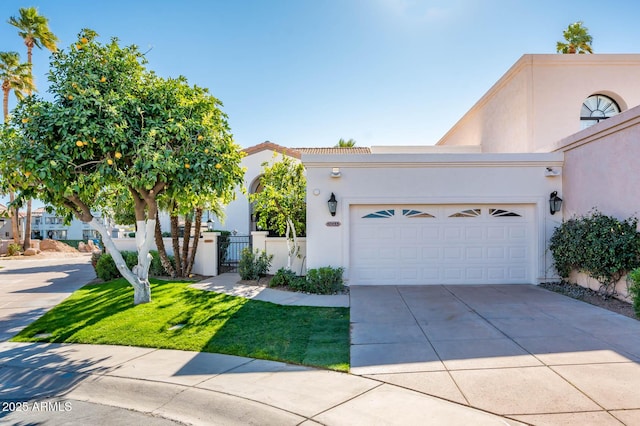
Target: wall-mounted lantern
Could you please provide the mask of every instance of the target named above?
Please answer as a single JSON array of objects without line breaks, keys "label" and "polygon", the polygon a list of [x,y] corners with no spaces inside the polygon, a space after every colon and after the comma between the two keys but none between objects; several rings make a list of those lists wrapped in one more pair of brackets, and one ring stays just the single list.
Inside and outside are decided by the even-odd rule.
[{"label": "wall-mounted lantern", "polygon": [[339,167],[333,167],[330,176],[333,178],[337,178],[341,177],[341,172]]},{"label": "wall-mounted lantern", "polygon": [[557,212],[561,211],[563,200],[557,195],[557,191],[553,191],[550,195],[549,203],[550,207],[550,211],[551,215],[553,215]]},{"label": "wall-mounted lantern", "polygon": [[330,199],[328,201],[328,208],[331,215],[331,216],[335,216],[336,215],[337,207],[337,201],[333,192],[332,191]]},{"label": "wall-mounted lantern", "polygon": [[211,218],[210,215],[210,211],[208,211],[208,218],[206,224],[207,222],[207,230],[209,231],[213,231],[214,229],[214,222]]}]

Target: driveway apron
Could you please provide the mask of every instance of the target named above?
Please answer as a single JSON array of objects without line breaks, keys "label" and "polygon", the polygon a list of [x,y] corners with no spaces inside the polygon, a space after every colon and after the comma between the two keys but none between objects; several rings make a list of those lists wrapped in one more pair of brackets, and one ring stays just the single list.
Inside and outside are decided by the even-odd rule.
[{"label": "driveway apron", "polygon": [[532,424],[640,424],[640,394],[636,391],[640,380],[640,322],[532,285],[470,285],[466,286],[354,286],[350,288],[351,320],[351,372],[408,388]]}]

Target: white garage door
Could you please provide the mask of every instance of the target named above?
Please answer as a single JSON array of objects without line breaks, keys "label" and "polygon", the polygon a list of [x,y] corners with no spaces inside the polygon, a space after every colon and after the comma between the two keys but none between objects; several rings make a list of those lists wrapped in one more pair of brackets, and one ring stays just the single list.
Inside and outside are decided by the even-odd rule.
[{"label": "white garage door", "polygon": [[459,284],[511,284],[532,283],[534,231],[534,205],[359,205],[351,207],[350,272],[350,284],[384,285]]}]

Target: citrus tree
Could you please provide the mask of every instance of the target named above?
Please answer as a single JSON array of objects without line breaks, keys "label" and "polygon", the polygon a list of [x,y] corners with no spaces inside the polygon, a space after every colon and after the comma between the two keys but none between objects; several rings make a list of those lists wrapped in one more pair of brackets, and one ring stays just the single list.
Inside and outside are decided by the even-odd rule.
[{"label": "citrus tree", "polygon": [[293,255],[297,255],[299,250],[296,236],[305,231],[306,219],[306,179],[303,165],[289,157],[282,155],[281,160],[263,163],[263,173],[260,179],[262,190],[250,195],[250,201],[254,203],[254,210],[258,217],[257,225],[263,229],[273,230],[286,237],[288,254],[287,269],[291,269]]},{"label": "citrus tree", "polygon": [[[4,137],[2,142],[7,146],[0,147],[0,165],[17,170],[16,183],[21,183],[23,197],[36,196],[70,218],[72,214],[99,232],[118,269],[133,287],[135,304],[149,302],[151,298],[148,274],[151,258],[149,250],[153,240],[158,211],[158,199],[167,194],[174,194],[179,190],[222,195],[230,193],[243,177],[239,147],[234,143],[220,102],[205,89],[189,85],[185,78],[163,79],[146,69],[146,61],[136,46],[121,47],[116,38],[105,44],[96,41],[97,33],[84,29],[70,48],[53,53],[49,74],[51,101],[32,96],[18,104],[13,122],[15,137]],[[136,223],[137,265],[129,270],[97,212],[109,204],[106,199],[113,191],[126,192],[133,201]]]}]

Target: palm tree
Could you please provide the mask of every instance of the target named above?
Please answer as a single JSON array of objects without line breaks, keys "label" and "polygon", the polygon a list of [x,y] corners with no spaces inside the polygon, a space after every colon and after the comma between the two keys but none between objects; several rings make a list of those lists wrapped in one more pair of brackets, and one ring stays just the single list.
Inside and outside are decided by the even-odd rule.
[{"label": "palm tree", "polygon": [[563,31],[563,36],[566,42],[557,42],[557,52],[565,54],[576,54],[593,53],[591,45],[593,38],[588,32],[588,28],[584,27],[582,22],[579,21],[569,25],[565,31]]},{"label": "palm tree", "polygon": [[[49,28],[47,18],[38,14],[37,8],[32,7],[19,9],[19,17],[11,17],[7,22],[16,27],[19,35],[24,41],[27,48],[27,61],[30,66],[32,63],[32,51],[34,46],[41,49],[43,47],[53,52],[57,51],[57,44],[58,38],[53,34]],[[25,234],[24,249],[30,248],[31,243],[31,213],[32,203],[30,199],[27,202],[27,212],[25,224]]]},{"label": "palm tree", "polygon": [[[24,92],[30,92],[33,88],[33,84],[30,64],[20,63],[19,53],[15,52],[0,52],[0,78],[3,95],[3,112],[4,122],[7,123],[9,114],[8,102],[11,89],[19,100],[24,97]],[[20,240],[19,229],[19,212],[17,207],[11,209],[13,239],[15,243],[19,244]],[[10,202],[15,201],[15,193],[9,192]]]},{"label": "palm tree", "polygon": [[9,112],[8,103],[10,90],[13,90],[18,99],[22,99],[25,93],[29,93],[34,89],[31,70],[31,65],[27,63],[20,63],[20,58],[18,52],[0,52],[0,81],[2,81],[3,101],[3,112],[4,122],[7,123]]},{"label": "palm tree", "polygon": [[335,146],[337,148],[350,148],[355,146],[356,145],[356,141],[354,139],[350,139],[346,141],[345,140],[341,138]]},{"label": "palm tree", "polygon": [[27,63],[32,64],[32,51],[34,46],[41,49],[43,47],[53,52],[57,50],[57,44],[58,39],[50,30],[48,26],[48,19],[43,16],[39,15],[37,9],[33,7],[19,9],[19,17],[11,17],[7,22],[19,29],[18,34],[23,39],[27,49]]}]

